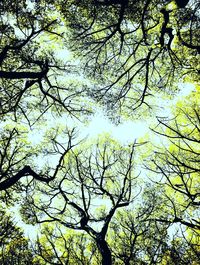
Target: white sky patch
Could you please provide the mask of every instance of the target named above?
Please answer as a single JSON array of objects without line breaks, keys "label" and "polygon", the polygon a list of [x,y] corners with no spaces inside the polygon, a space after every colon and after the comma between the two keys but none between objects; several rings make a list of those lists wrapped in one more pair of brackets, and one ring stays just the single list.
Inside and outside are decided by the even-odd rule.
[{"label": "white sky patch", "polygon": [[109,121],[103,114],[104,113],[99,113],[95,115],[94,116],[89,124],[85,129],[84,133],[91,137],[95,137],[104,132],[108,132],[111,133],[112,129],[112,125]]},{"label": "white sky patch", "polygon": [[112,128],[112,133],[115,138],[122,142],[128,142],[133,141],[133,139],[139,138],[144,136],[147,132],[149,130],[147,125],[145,122],[137,121],[127,121],[125,122]]},{"label": "white sky patch", "polygon": [[29,140],[31,144],[34,145],[39,144],[43,139],[44,135],[44,131],[40,130],[37,131],[35,130],[31,131],[30,131],[28,135],[28,142]]},{"label": "white sky patch", "polygon": [[97,113],[93,118],[87,127],[85,127],[84,131],[81,133],[84,135],[88,135],[88,137],[95,138],[104,133],[108,133],[112,135],[114,138],[118,140],[123,144],[130,142],[131,142],[137,138],[142,137],[146,134],[149,129],[147,123],[140,121],[126,121],[118,125],[113,125],[109,119],[102,114],[104,113]]},{"label": "white sky patch", "polygon": [[55,52],[57,58],[59,59],[63,59],[68,60],[68,59],[69,57],[69,60],[72,55],[70,51],[66,49],[57,49]]},{"label": "white sky patch", "polygon": [[30,0],[26,0],[27,9],[31,11],[32,10],[34,10],[34,6],[35,6],[34,2]]},{"label": "white sky patch", "polygon": [[194,84],[187,82],[185,83],[178,83],[178,87],[180,90],[180,91],[177,96],[176,98],[175,96],[175,102],[178,102],[176,101],[182,99],[182,97],[184,97],[188,96],[194,89],[195,91],[195,84]]},{"label": "white sky patch", "polygon": [[15,34],[15,35],[18,37],[16,38],[23,39],[25,35],[23,31],[16,27],[14,28]]}]

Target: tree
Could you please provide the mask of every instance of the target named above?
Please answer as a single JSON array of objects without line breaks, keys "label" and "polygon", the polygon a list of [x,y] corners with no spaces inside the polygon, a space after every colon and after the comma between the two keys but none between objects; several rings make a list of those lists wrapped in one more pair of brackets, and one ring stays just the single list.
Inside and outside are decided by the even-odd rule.
[{"label": "tree", "polygon": [[144,206],[144,204],[141,204],[141,208],[138,207],[131,212],[129,211],[120,213],[115,220],[113,231],[111,235],[111,240],[114,252],[115,262],[114,264],[122,264],[126,265],[137,264],[160,264],[165,250],[168,243],[168,225],[158,225],[150,220],[149,221],[149,216],[151,216],[153,211],[157,208],[156,202],[151,203],[151,211]]},{"label": "tree", "polygon": [[[2,125],[1,131],[0,176],[0,190],[10,196],[10,191],[6,191],[15,185],[15,190],[20,179],[32,176],[34,180],[49,182],[55,177],[48,176],[43,172],[39,172],[33,168],[32,164],[35,157],[39,152],[33,147],[26,147],[31,143],[28,140],[30,132],[36,130],[51,117],[54,118],[63,115],[62,109],[69,115],[78,117],[80,111],[81,115],[90,112],[88,104],[87,110],[80,101],[80,96],[84,97],[84,92],[82,88],[78,87],[75,88],[76,84],[72,84],[64,79],[63,81],[57,80],[68,72],[68,62],[60,60],[56,54],[56,49],[61,49],[63,39],[60,24],[56,14],[55,8],[49,3],[42,2],[35,10],[31,5],[30,1],[1,1],[0,8],[3,15],[1,22],[0,61],[1,70],[0,75],[1,94],[0,97],[0,117]],[[48,42],[48,46],[41,45],[42,41]]]},{"label": "tree", "polygon": [[[1,66],[0,76],[1,80],[1,117],[2,121],[10,119],[18,123],[26,123],[32,131],[36,124],[40,124],[47,119],[49,112],[62,116],[64,112],[72,116],[78,116],[91,111],[91,104],[88,109],[88,95],[95,99],[105,99],[104,105],[117,107],[116,112],[125,104],[128,111],[138,107],[145,102],[145,98],[150,94],[151,86],[160,88],[169,85],[171,90],[174,77],[178,77],[179,68],[184,69],[183,75],[188,71],[194,75],[198,72],[195,56],[199,49],[197,44],[196,31],[199,21],[197,12],[198,0],[195,6],[186,5],[183,11],[187,11],[184,17],[182,9],[176,8],[171,11],[165,1],[158,2],[152,1],[136,3],[132,1],[86,1],[82,2],[70,1],[59,1],[55,4],[51,1],[41,1],[33,3],[22,1],[3,1],[0,6],[4,16],[1,22],[0,62]],[[92,78],[97,71],[98,82],[104,84],[112,82],[102,89],[95,85],[95,88],[87,89],[74,82],[70,85],[64,78],[61,82],[61,77],[70,71],[74,71],[75,67],[64,60],[59,60],[55,50],[65,45],[64,41],[69,34],[78,47],[81,42],[85,51],[92,51],[85,57],[95,61],[94,67],[85,67],[93,70]],[[154,45],[154,40],[163,39],[167,33],[169,21],[173,21],[173,29],[177,29],[177,37],[182,44],[181,51],[176,49],[172,51],[162,45]],[[19,176],[30,174],[26,169],[20,168]],[[189,60],[180,56],[184,51],[189,54]],[[120,74],[113,79],[113,72]],[[118,14],[113,22],[113,13]],[[169,70],[165,67],[169,59]],[[151,14],[157,14],[154,21]],[[44,46],[44,41],[50,44]],[[164,64],[163,57],[167,57]],[[179,19],[176,23],[175,16]],[[141,83],[145,84],[142,89]],[[60,21],[57,15],[61,16]],[[67,26],[63,26],[64,22]]]},{"label": "tree", "polygon": [[[162,137],[165,138],[164,147],[158,147],[152,161],[154,165],[149,167],[151,171],[156,172],[157,176],[155,181],[159,187],[165,185],[165,196],[168,201],[165,207],[168,207],[169,216],[163,216],[155,219],[158,223],[173,224],[180,223],[179,235],[179,239],[173,239],[173,244],[170,255],[176,255],[176,259],[182,260],[183,264],[192,264],[192,262],[199,262],[200,258],[199,251],[199,231],[200,227],[198,210],[199,210],[199,165],[199,137],[200,133],[199,122],[199,91],[197,86],[197,91],[192,93],[184,100],[180,101],[174,109],[174,113],[175,117],[170,119],[162,118],[158,118],[159,123],[157,128],[152,130]],[[158,180],[159,175],[162,177]]]},{"label": "tree", "polygon": [[[48,183],[55,178],[60,167],[63,162],[64,156],[77,144],[72,144],[72,140],[74,139],[75,135],[75,130],[67,131],[67,133],[65,129],[65,137],[66,139],[68,134],[67,148],[62,153],[57,150],[57,158],[58,162],[53,169],[52,167],[50,172],[48,167],[41,170],[37,174],[37,162],[36,157],[46,152],[47,145],[44,147],[39,146],[39,147],[30,146],[28,141],[26,132],[24,132],[24,128],[17,128],[12,129],[8,129],[3,131],[1,142],[0,157],[1,158],[0,169],[1,175],[0,180],[1,180],[0,184],[1,198],[7,203],[13,203],[13,197],[17,198],[17,194],[12,191],[22,192],[20,193],[27,192],[30,190],[34,190],[34,185],[35,181],[43,182],[44,183]],[[57,135],[57,131],[53,131],[47,140],[49,148],[49,157],[51,158],[50,150],[54,154],[52,148],[52,144],[54,148],[59,148],[56,139]],[[21,193],[19,198],[21,201]],[[23,137],[23,133],[26,135]]]},{"label": "tree", "polygon": [[32,265],[36,264],[38,265],[41,263],[35,263],[34,260],[34,254],[31,248],[28,243],[28,240],[25,238],[21,229],[15,225],[13,221],[10,216],[5,213],[5,211],[1,210],[0,213],[0,226],[1,230],[0,235],[0,263],[3,265]]},{"label": "tree", "polygon": [[[167,190],[173,194],[174,198],[171,198],[171,203],[174,210],[174,220],[171,222],[179,222],[182,224],[192,228],[200,228],[198,213],[196,216],[196,209],[200,206],[199,195],[199,165],[199,137],[200,133],[199,122],[199,108],[198,104],[199,96],[199,91],[191,93],[193,100],[186,100],[180,103],[175,111],[176,117],[173,119],[168,120],[160,118],[158,119],[159,125],[165,128],[163,132],[156,130],[156,133],[167,138],[169,143],[164,151],[160,149],[155,152],[155,158],[153,161],[156,167],[154,171],[164,176],[167,181]],[[184,220],[184,214],[187,219],[187,221]]]},{"label": "tree", "polygon": [[[93,240],[101,255],[102,264],[112,264],[112,252],[106,240],[110,224],[115,214],[120,208],[127,207],[139,191],[137,187],[134,195],[134,188],[137,176],[134,176],[134,166],[133,161],[135,148],[140,144],[134,143],[131,147],[123,148],[115,142],[110,143],[111,139],[108,139],[101,144],[97,144],[96,147],[92,146],[88,149],[80,149],[80,147],[66,155],[56,178],[54,182],[49,183],[49,188],[45,187],[39,189],[41,193],[28,194],[27,205],[23,206],[22,211],[25,215],[28,211],[31,216],[31,220],[41,223],[48,222],[55,222],[67,228],[86,232]],[[48,198],[43,201],[43,197]]]},{"label": "tree", "polygon": [[92,264],[96,264],[100,263],[100,258],[97,254],[97,249],[94,242],[91,242],[91,238],[81,232],[72,232],[72,231],[64,233],[63,229],[58,226],[51,227],[46,226],[42,232],[42,236],[37,240],[35,247],[35,252],[37,255],[38,260],[42,263],[47,264],[58,264],[63,265],[82,264],[86,265]]},{"label": "tree", "polygon": [[140,1],[89,1],[60,1],[61,4],[60,9],[64,17],[69,20],[68,25],[71,27],[73,44],[80,49],[79,56],[83,55],[84,67],[90,78],[97,80],[95,88],[91,93],[93,97],[103,102],[111,110],[126,112],[132,115],[132,111],[138,108],[143,104],[151,108],[151,96],[161,92],[172,94],[176,92],[177,89],[175,80],[184,78],[184,74],[188,73],[197,76],[199,71],[195,58],[199,52],[198,37],[197,29],[199,24],[199,16],[197,11],[199,6],[199,1],[188,3],[183,2],[185,7],[181,6],[180,1],[158,1],[154,0]]},{"label": "tree", "polygon": [[[187,237],[184,230],[180,236],[178,231],[172,234],[170,231],[171,223],[166,223],[158,222],[158,218],[171,216],[166,206],[167,202],[161,189],[159,193],[153,185],[145,187],[147,188],[141,199],[135,201],[130,204],[130,208],[126,210],[121,209],[113,216],[107,236],[107,241],[112,252],[112,264],[123,264],[127,265],[134,264],[177,264],[177,262],[184,265],[189,264],[198,264],[199,258],[198,250],[199,238],[197,234],[193,234],[193,237]],[[78,231],[72,232],[62,225],[56,224],[51,219],[52,223],[47,222],[41,236],[38,240],[36,247],[36,252],[40,259],[44,260],[46,264],[91,264],[101,264],[101,260],[97,251],[97,246],[94,240],[88,235]]]},{"label": "tree", "polygon": [[[55,8],[50,1],[41,1],[39,5],[36,3],[31,5],[31,1],[3,1],[0,6],[2,11],[3,17],[1,24],[0,62],[1,68],[0,74],[1,82],[1,115],[9,114],[13,114],[16,121],[22,114],[29,124],[31,126],[46,112],[50,109],[59,112],[62,108],[70,115],[87,112],[87,109],[77,103],[77,95],[84,96],[84,91],[67,82],[60,81],[61,77],[70,71],[74,71],[74,66],[70,64],[71,70],[68,66],[69,61],[59,59],[57,55],[57,50],[62,50],[63,44],[63,34],[66,30],[61,25]],[[36,108],[38,108],[40,115],[36,118],[30,113]],[[30,98],[27,101],[26,97]],[[76,97],[76,102],[73,101]]]}]

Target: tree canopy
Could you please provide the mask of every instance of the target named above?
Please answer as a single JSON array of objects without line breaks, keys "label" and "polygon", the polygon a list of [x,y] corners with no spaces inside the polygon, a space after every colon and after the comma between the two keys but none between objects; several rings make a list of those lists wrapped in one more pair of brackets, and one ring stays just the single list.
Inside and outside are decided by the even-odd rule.
[{"label": "tree canopy", "polygon": [[[200,169],[199,165],[200,141],[199,31],[200,21],[199,11],[200,1],[156,0],[79,0],[27,0],[17,1],[3,0],[0,4],[0,182],[0,264],[5,265],[41,264],[124,265],[168,264],[197,265],[200,261],[200,218],[199,214],[200,198]],[[133,131],[138,129],[136,120],[149,126],[148,132],[137,139],[133,136],[123,144],[111,133],[100,134],[96,137],[86,136],[84,130],[99,110],[108,118],[113,126],[130,121],[135,124]],[[24,224],[31,224],[33,239],[29,238]],[[180,96],[185,87],[189,91],[184,95]],[[14,210],[14,217],[10,217]]]}]

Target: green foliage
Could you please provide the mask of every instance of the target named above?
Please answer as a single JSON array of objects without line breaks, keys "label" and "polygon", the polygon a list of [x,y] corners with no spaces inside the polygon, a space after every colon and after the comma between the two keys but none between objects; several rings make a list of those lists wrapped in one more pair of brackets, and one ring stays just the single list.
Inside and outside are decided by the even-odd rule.
[{"label": "green foliage", "polygon": [[[17,227],[1,205],[0,214],[0,264],[5,265],[45,264],[120,265],[142,264],[191,265],[199,264],[199,235],[200,225],[199,212],[200,200],[199,187],[200,123],[199,52],[199,1],[183,1],[151,0],[144,1],[126,0],[60,0],[56,1],[48,0],[7,1],[3,0],[0,4],[0,137],[0,199],[8,206],[18,204],[24,222],[34,225],[39,235],[31,248],[21,228]],[[156,116],[159,123],[151,132],[128,145],[122,145],[108,133],[100,135],[98,139],[81,139],[83,127],[80,122],[89,122],[89,115],[101,108],[112,121],[130,119],[134,121],[151,119],[153,125]],[[181,82],[194,84],[194,91],[180,100],[171,108],[165,102],[175,99]],[[164,107],[168,112],[160,114],[157,110]],[[161,117],[170,112],[171,117]],[[153,141],[159,138],[159,143]]]},{"label": "green foliage", "polygon": [[[73,44],[70,41],[69,47],[75,50],[83,59],[83,66],[87,75],[94,81],[95,87],[92,92],[92,96],[101,101],[105,104],[110,112],[114,108],[113,116],[116,111],[121,114],[132,115],[132,111],[139,107],[143,104],[150,108],[152,107],[151,96],[163,92],[169,95],[173,94],[177,91],[176,80],[181,80],[187,73],[195,78],[198,74],[199,68],[195,62],[197,62],[196,56],[199,52],[197,28],[199,24],[198,7],[198,3],[188,5],[186,9],[177,8],[173,1],[158,1],[154,0],[150,1],[89,1],[60,1],[60,11],[67,20],[72,33],[71,39]],[[172,32],[172,38],[168,32],[169,28]],[[163,44],[160,43],[163,36]]]},{"label": "green foliage", "polygon": [[0,233],[0,263],[3,265],[32,265],[36,264],[39,265],[39,263],[35,263],[34,260],[34,255],[30,246],[28,243],[27,237],[26,239],[21,229],[15,225],[10,216],[6,214],[4,210],[2,210],[2,206],[1,204],[0,217],[0,228],[1,232]]}]

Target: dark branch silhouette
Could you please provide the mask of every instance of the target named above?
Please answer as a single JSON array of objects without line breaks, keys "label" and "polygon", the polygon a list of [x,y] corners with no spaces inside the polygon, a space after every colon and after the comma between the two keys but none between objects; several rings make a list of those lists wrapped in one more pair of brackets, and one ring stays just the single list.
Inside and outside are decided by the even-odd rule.
[{"label": "dark branch silhouette", "polygon": [[189,0],[175,0],[176,3],[179,8],[183,8],[186,7],[186,6],[189,2]]},{"label": "dark branch silhouette", "polygon": [[163,14],[164,18],[164,20],[161,30],[160,43],[162,48],[163,47],[165,43],[165,34],[168,34],[169,38],[169,40],[167,44],[168,49],[172,48],[171,47],[171,44],[173,40],[174,36],[172,33],[173,29],[168,27],[167,26],[169,22],[169,15],[170,11],[168,11],[165,9],[161,9],[161,11],[159,11]]},{"label": "dark branch silhouette", "polygon": [[5,190],[6,190],[11,187],[15,184],[23,177],[27,176],[31,176],[36,180],[41,181],[46,183],[50,183],[49,182],[54,179],[52,178],[48,178],[42,177],[32,170],[30,166],[23,166],[25,167],[18,172],[18,173],[11,177],[7,176],[9,177],[5,180],[0,182],[0,191]]}]

